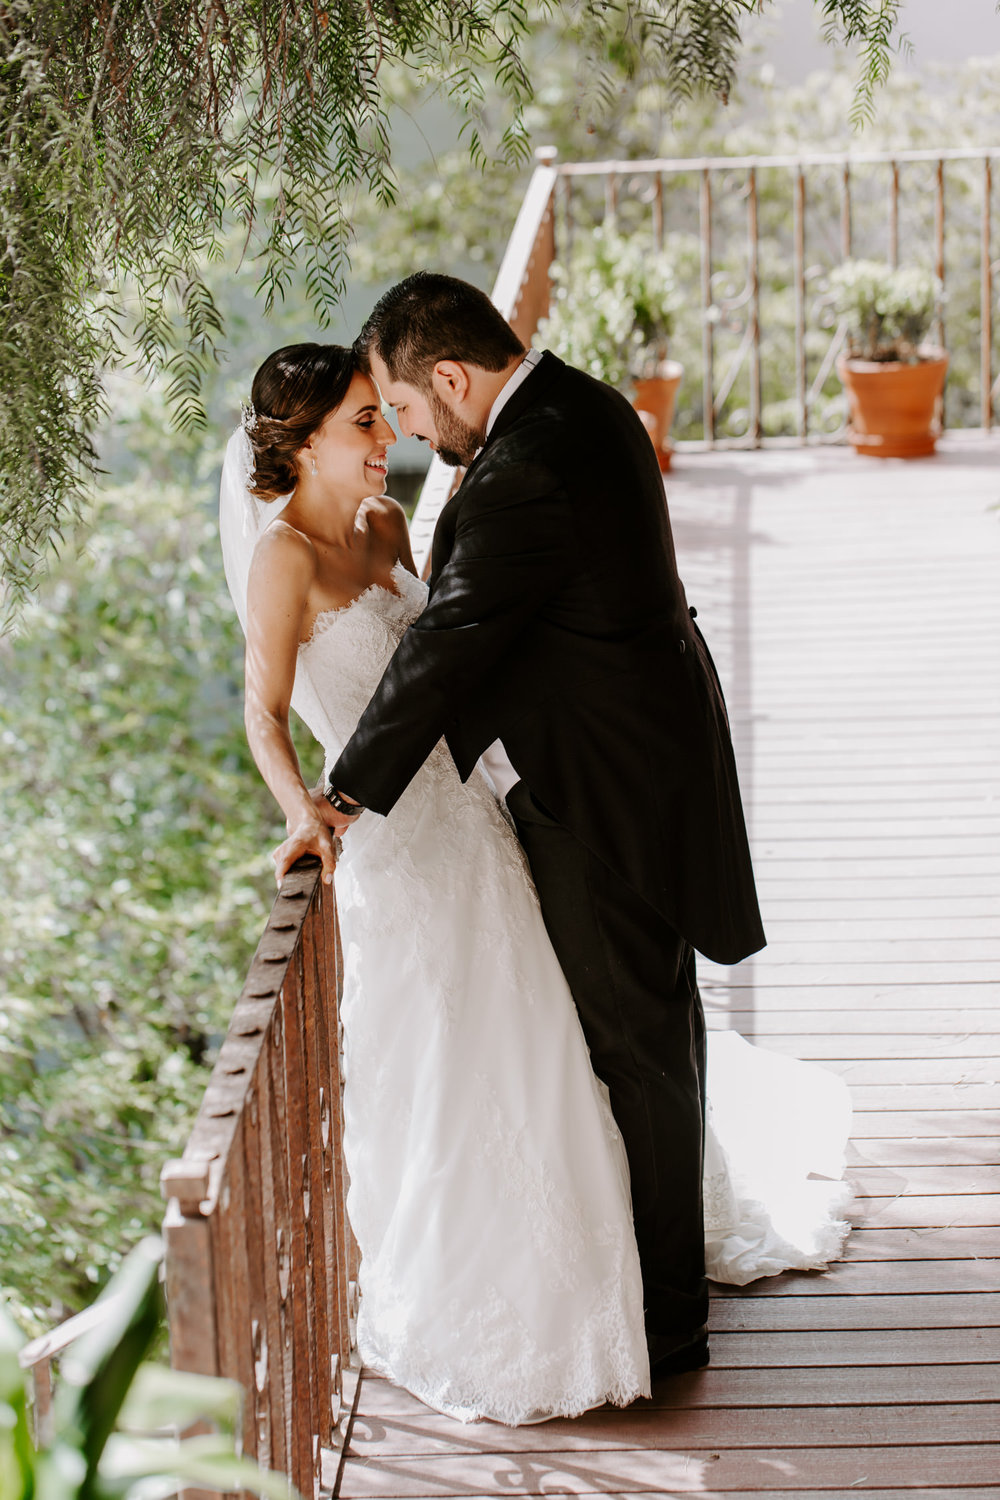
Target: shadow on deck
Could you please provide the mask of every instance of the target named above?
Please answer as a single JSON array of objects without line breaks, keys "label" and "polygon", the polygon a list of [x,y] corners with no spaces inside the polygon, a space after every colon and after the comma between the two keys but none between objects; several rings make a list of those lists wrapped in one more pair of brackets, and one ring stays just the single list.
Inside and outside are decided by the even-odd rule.
[{"label": "shadow on deck", "polygon": [[926,1496],[986,1500],[1000,1477],[1000,1297],[998,1287],[1000,1100],[997,1096],[1000,820],[996,799],[1000,744],[1000,510],[1000,442],[950,437],[930,460],[879,463],[836,449],[681,455],[667,484],[683,575],[727,688],[770,944],[763,954],[733,970],[703,964],[702,986],[711,1025],[732,1026],[770,1048],[823,1062],[850,1082],[856,1111],[849,1172],[858,1194],[847,1258],[827,1273],[784,1275],[713,1299],[711,1368],[660,1382],[651,1402],[517,1430],[440,1418],[384,1381],[362,1375],[337,1486],[342,1497],[700,1494]]}]

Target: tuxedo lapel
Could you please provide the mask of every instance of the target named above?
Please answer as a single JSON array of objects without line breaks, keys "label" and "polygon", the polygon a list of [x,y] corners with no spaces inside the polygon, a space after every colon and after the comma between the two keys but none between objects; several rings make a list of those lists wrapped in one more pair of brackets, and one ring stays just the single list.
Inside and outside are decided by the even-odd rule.
[{"label": "tuxedo lapel", "polygon": [[[483,459],[498,436],[509,428],[523,412],[543,396],[560,370],[564,368],[563,361],[546,351],[508,401],[502,406],[484,443],[466,470],[462,482],[463,486]],[[453,498],[457,499],[461,492],[461,485]]]},{"label": "tuxedo lapel", "polygon": [[497,437],[510,428],[520,415],[545,394],[552,382],[564,367],[564,362],[546,350],[538,363],[498,414],[495,423],[482,448],[469,466],[457,490],[443,508],[436,524],[432,546],[432,567],[428,586],[433,591],[437,576],[450,558],[460,508],[467,483]]},{"label": "tuxedo lapel", "polygon": [[447,501],[438,518],[433,535],[431,555],[431,570],[428,581],[429,589],[433,592],[438,575],[449,559],[452,550],[457,521],[457,515],[462,496],[464,480],[452,497]]}]

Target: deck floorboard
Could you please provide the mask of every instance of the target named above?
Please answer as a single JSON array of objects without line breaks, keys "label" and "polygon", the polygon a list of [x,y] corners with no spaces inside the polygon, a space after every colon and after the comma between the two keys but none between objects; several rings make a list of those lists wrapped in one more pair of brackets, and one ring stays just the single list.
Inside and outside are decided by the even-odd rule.
[{"label": "deck floorboard", "polygon": [[712,1365],[702,1373],[658,1381],[652,1400],[523,1429],[450,1422],[383,1380],[364,1373],[337,1493],[346,1497],[617,1495],[741,1496],[777,1500],[860,1493],[873,1500],[995,1500],[1000,1490],[1000,917],[996,894],[1000,865],[1000,688],[1000,531],[995,510],[1000,441],[947,437],[933,461],[877,463],[837,450],[683,456],[667,484],[682,573],[726,685],[770,946],[737,969],[702,964],[702,987],[710,1026],[733,1029],[778,1051],[823,1062],[848,1080],[856,1108],[847,1175],[855,1186],[852,1235],[842,1262],[822,1273],[791,1273],[741,1288],[712,1289]]}]

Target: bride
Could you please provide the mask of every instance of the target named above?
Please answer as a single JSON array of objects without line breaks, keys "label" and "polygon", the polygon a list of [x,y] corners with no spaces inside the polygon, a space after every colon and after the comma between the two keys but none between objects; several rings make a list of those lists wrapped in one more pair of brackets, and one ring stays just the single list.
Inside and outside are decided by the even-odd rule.
[{"label": "bride", "polygon": [[[595,1078],[573,1001],[548,939],[524,855],[488,775],[475,773],[463,785],[442,741],[387,817],[365,813],[347,833],[335,874],[344,952],[345,1152],[351,1183],[348,1210],[362,1256],[358,1342],[364,1363],[449,1415],[517,1424],[576,1414],[607,1400],[623,1406],[650,1391],[641,1277],[632,1224],[627,1163],[603,1085]],[[323,748],[328,771],[351,734],[396,646],[427,600],[415,572],[404,513],[385,493],[389,449],[395,441],[375,387],[346,348],[302,343],[272,353],[254,377],[251,412],[226,449],[220,520],[227,579],[246,634],[246,726],[255,761],[286,816],[290,844],[319,840],[325,881],[333,879],[334,851],[322,808],[303,779],[288,727],[293,706]],[[737,1284],[787,1268],[822,1266],[840,1252],[844,1186],[808,1176],[839,1177],[850,1109],[842,1084],[823,1070],[765,1053],[724,1032],[710,1038],[705,1180],[707,1274]],[[274,855],[281,877],[284,845]]]}]

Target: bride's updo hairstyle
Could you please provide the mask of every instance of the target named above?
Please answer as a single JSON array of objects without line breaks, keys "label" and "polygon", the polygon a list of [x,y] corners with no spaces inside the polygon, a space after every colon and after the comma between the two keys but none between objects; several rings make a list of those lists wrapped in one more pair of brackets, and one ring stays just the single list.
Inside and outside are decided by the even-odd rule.
[{"label": "bride's updo hairstyle", "polygon": [[244,424],[253,450],[254,468],[249,489],[259,500],[273,500],[292,493],[300,477],[295,456],[328,415],[342,403],[360,363],[351,349],[335,345],[300,343],[275,350],[261,365],[254,378],[252,388],[252,410]]}]

